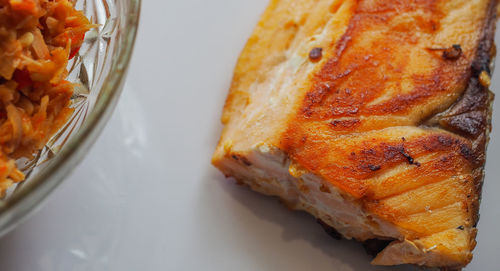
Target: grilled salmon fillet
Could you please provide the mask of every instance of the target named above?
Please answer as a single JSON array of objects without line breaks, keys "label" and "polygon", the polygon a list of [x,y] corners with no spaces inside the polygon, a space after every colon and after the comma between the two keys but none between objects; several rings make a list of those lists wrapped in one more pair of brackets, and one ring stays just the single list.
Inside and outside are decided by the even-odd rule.
[{"label": "grilled salmon fillet", "polygon": [[224,130],[211,162],[224,173],[260,193],[279,197],[293,209],[307,211],[346,238],[367,242],[382,240],[388,245],[381,248],[372,263],[376,265],[412,264],[430,267],[461,268],[471,262],[475,241],[486,149],[491,123],[491,107],[493,95],[489,90],[492,58],[496,55],[493,40],[496,18],[497,0],[271,0],[242,53],[236,66],[233,81],[224,107],[222,119]]}]

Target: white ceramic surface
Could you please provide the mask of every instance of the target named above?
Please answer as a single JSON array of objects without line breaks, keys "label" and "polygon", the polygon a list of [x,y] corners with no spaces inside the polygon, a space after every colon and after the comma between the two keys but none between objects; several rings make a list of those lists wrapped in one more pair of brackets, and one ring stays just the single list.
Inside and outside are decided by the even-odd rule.
[{"label": "white ceramic surface", "polygon": [[[141,24],[135,52],[124,93],[112,120],[85,160],[37,213],[15,230],[0,240],[0,270],[55,271],[88,270],[214,270],[218,271],[251,270],[327,270],[332,271],[415,270],[414,267],[391,268],[371,267],[362,247],[354,242],[333,240],[306,214],[289,211],[276,200],[258,195],[225,180],[209,163],[220,129],[218,120],[236,59],[268,0],[144,0]],[[500,174],[500,110],[495,110],[495,125],[490,146],[479,228],[478,243],[473,261],[466,271],[496,271],[500,265],[500,235],[497,230],[500,219],[500,184],[497,179]],[[493,89],[500,91],[500,70],[495,77]]]}]

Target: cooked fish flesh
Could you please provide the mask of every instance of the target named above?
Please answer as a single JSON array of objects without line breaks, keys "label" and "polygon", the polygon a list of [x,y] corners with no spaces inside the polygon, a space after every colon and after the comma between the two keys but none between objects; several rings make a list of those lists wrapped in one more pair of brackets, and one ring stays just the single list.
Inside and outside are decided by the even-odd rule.
[{"label": "cooked fish flesh", "polygon": [[280,197],[291,208],[312,213],[325,227],[333,229],[344,237],[365,242],[384,241],[372,263],[376,265],[412,264],[429,267],[462,268],[472,260],[485,162],[485,153],[491,127],[491,108],[493,95],[489,90],[492,58],[496,55],[493,41],[498,0],[271,0],[242,53],[236,66],[233,81],[224,107],[222,119],[224,128],[212,161],[223,173],[263,194]]}]

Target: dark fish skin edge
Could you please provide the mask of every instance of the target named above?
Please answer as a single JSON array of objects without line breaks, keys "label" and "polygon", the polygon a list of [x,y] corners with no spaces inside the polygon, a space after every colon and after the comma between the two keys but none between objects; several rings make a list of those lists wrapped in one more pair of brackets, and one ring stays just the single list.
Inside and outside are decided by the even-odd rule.
[{"label": "dark fish skin edge", "polygon": [[496,29],[497,13],[497,0],[491,0],[489,6],[489,11],[480,39],[475,59],[472,63],[468,85],[462,97],[443,114],[439,122],[441,127],[471,140],[473,148],[469,156],[472,163],[475,167],[473,173],[475,187],[478,196],[477,199],[473,199],[472,208],[474,215],[474,228],[477,224],[479,219],[479,208],[484,177],[484,167],[486,160],[486,150],[489,140],[489,134],[491,130],[492,106],[494,95],[487,87],[482,85],[479,79],[479,75],[484,71],[491,77],[492,71],[490,67],[492,60],[495,56],[496,52],[494,41],[494,37]]},{"label": "dark fish skin edge", "polygon": [[[489,140],[489,134],[491,130],[492,106],[494,95],[488,88],[480,83],[479,76],[484,70],[491,78],[492,72],[491,67],[492,61],[496,53],[496,48],[494,42],[494,37],[496,29],[497,13],[497,0],[491,0],[489,6],[489,11],[480,39],[475,59],[472,64],[467,87],[463,95],[457,102],[444,112],[440,114],[439,125],[443,128],[471,140],[473,148],[469,155],[475,167],[473,174],[476,190],[478,197],[472,203],[474,215],[474,227],[476,227],[479,220],[479,208],[484,177],[484,166],[486,159],[486,151]],[[370,239],[363,242],[363,246],[368,255],[375,256],[389,245],[393,240]],[[338,241],[343,236],[333,228],[322,221],[318,219],[317,221],[330,236]],[[441,271],[453,271],[461,269],[442,268]]]}]

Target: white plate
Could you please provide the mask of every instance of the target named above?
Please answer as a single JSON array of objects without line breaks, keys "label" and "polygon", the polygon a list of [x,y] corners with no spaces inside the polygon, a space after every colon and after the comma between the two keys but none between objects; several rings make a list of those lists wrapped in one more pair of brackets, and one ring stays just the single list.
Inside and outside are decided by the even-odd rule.
[{"label": "white plate", "polygon": [[[369,258],[357,242],[332,240],[307,214],[289,211],[274,199],[258,195],[225,180],[208,162],[218,138],[220,127],[218,119],[237,57],[268,0],[189,0],[175,1],[145,0],[137,44],[125,91],[114,117],[94,148],[74,174],[52,195],[43,209],[0,241],[0,270],[26,270],[57,271],[80,270],[214,270],[218,271],[251,270],[326,270],[330,271],[415,270],[415,267],[393,268],[370,267]],[[497,229],[500,216],[500,183],[497,179],[500,174],[500,111],[495,109],[495,125],[490,146],[475,259],[466,270],[498,270],[500,262],[500,235]],[[500,73],[496,73],[493,90],[500,89]]]}]

